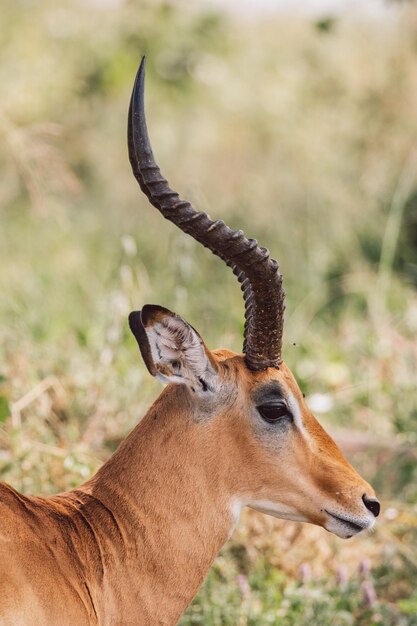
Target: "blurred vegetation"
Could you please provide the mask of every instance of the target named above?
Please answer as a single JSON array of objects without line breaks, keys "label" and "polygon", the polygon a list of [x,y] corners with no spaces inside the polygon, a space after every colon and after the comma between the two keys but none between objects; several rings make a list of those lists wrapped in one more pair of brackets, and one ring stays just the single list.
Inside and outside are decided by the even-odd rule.
[{"label": "blurred vegetation", "polygon": [[79,484],[105,460],[144,412],[160,388],[147,374],[127,329],[127,313],[147,302],[157,302],[177,311],[197,327],[211,347],[241,348],[243,306],[235,279],[218,260],[160,218],[139,193],[128,165],[125,136],[126,114],[133,77],[141,54],[148,54],[147,108],[155,154],[172,184],[199,207],[258,238],[280,260],[287,294],[285,359],[295,373],[312,406],[358,468],[376,486],[385,510],[375,535],[346,543],[317,529],[247,513],[236,534],[216,562],[202,590],[182,621],[182,625],[346,624],[417,625],[417,599],[414,582],[417,571],[417,343],[417,9],[403,2],[387,18],[344,16],[315,19],[282,14],[271,17],[223,14],[198,4],[148,1],[3,0],[0,25],[0,348],[0,477],[24,492],[52,493]]}]

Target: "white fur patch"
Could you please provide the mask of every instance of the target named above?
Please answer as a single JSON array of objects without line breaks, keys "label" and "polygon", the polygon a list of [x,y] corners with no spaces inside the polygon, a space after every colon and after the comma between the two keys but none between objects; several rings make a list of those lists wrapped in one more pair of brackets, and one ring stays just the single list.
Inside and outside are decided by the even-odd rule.
[{"label": "white fur patch", "polygon": [[206,353],[204,345],[198,333],[187,323],[178,316],[167,316],[145,329],[149,342],[152,358],[159,372],[157,376],[162,382],[172,382],[182,384],[187,384],[192,387],[202,388],[205,392],[211,385],[215,372]]},{"label": "white fur patch", "polygon": [[287,398],[288,406],[293,416],[295,424],[300,431],[305,432],[305,429],[302,418],[302,412],[299,404],[297,400],[290,390],[287,393]]},{"label": "white fur patch", "polygon": [[235,498],[233,498],[230,504],[231,517],[232,523],[229,535],[229,539],[231,537],[239,521],[242,508],[242,503],[239,499]]},{"label": "white fur patch", "polygon": [[285,504],[266,500],[251,500],[244,503],[246,505],[258,511],[281,519],[302,522],[307,522],[308,518],[301,514],[294,508]]}]

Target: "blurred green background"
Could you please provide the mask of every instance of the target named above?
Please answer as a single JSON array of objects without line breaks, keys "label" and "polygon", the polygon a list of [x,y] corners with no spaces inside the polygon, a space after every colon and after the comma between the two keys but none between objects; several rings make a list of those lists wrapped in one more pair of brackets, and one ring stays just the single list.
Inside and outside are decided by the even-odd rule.
[{"label": "blurred green background", "polygon": [[355,465],[376,488],[384,506],[375,534],[345,542],[319,529],[247,513],[180,624],[229,625],[417,625],[417,519],[417,9],[413,3],[400,3],[376,14],[231,11],[197,2],[122,1],[1,0],[0,52],[0,477],[22,491],[48,494],[80,484],[103,462],[140,418],[161,387],[147,375],[127,326],[127,313],[150,301],[173,309],[197,327],[210,347],[242,348],[243,304],[234,276],[215,257],[170,225],[145,201],[132,177],[126,150],[126,116],[132,82],[141,54],[148,54],[147,95],[148,122],[157,159],[171,184],[198,207],[259,239],[279,259],[287,294],[284,358],[294,372],[313,409]]}]

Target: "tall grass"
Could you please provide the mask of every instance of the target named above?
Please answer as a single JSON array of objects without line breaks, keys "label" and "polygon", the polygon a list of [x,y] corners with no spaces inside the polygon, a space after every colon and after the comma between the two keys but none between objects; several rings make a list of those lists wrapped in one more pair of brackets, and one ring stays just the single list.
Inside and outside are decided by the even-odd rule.
[{"label": "tall grass", "polygon": [[[280,261],[287,293],[285,359],[295,372],[311,404],[359,468],[378,487],[386,512],[374,537],[345,544],[317,529],[247,515],[235,539],[220,557],[204,589],[185,618],[183,624],[302,624],[306,623],[415,624],[416,523],[417,295],[410,276],[413,254],[407,203],[416,191],[417,88],[416,9],[402,6],[389,22],[346,17],[316,21],[285,15],[249,22],[182,3],[126,2],[113,6],[44,0],[33,4],[6,1],[2,10],[0,49],[0,222],[0,477],[26,492],[52,493],[80,483],[97,468],[138,420],[160,388],[145,372],[127,328],[127,312],[147,302],[157,302],[177,311],[198,328],[211,347],[241,348],[243,308],[236,281],[218,260],[173,228],[145,203],[132,177],[126,155],[125,126],[131,84],[141,53],[148,53],[147,107],[156,156],[171,183],[197,206],[260,239]],[[370,559],[377,600],[370,606],[357,568],[363,557]],[[313,579],[300,581],[299,568],[309,561]],[[344,566],[346,583],[337,579]]]}]

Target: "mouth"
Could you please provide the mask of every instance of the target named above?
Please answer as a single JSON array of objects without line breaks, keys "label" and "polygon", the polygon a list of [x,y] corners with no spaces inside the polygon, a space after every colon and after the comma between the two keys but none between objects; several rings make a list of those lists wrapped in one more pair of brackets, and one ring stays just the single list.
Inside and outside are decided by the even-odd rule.
[{"label": "mouth", "polygon": [[356,519],[354,520],[332,513],[325,508],[325,512],[329,516],[330,520],[325,527],[328,531],[333,533],[342,538],[350,538],[355,535],[366,529],[368,529],[374,524],[367,519]]}]

